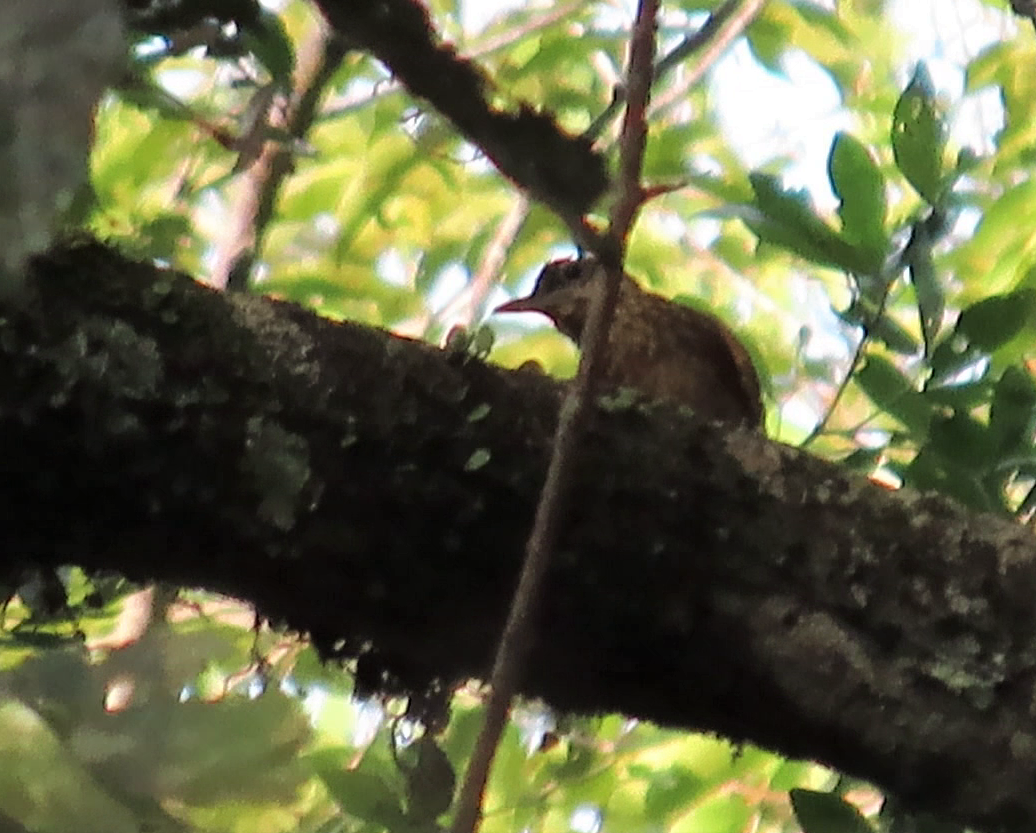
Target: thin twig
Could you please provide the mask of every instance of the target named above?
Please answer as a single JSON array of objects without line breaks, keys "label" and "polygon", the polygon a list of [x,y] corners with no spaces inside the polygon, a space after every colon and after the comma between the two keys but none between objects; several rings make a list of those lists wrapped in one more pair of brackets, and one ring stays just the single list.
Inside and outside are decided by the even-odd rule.
[{"label": "thin twig", "polygon": [[509,210],[499,222],[481,257],[470,282],[436,317],[439,323],[459,317],[462,324],[469,327],[479,321],[483,314],[483,306],[490,292],[496,285],[496,278],[501,271],[509,253],[528,216],[531,205],[529,198],[521,191],[517,196]]},{"label": "thin twig", "polygon": [[479,38],[473,45],[468,56],[472,59],[481,59],[509,46],[525,37],[564,19],[584,6],[582,0],[575,2],[549,9],[540,15],[532,16],[523,24],[508,28],[499,35]]},{"label": "thin twig", "polygon": [[868,329],[864,327],[862,335],[853,354],[850,364],[831,401],[822,418],[806,438],[801,443],[801,448],[806,448],[821,436],[826,430],[828,424],[854,376],[862,358],[864,349],[870,340],[870,334]]},{"label": "thin twig", "polygon": [[668,72],[702,49],[702,56],[714,52],[723,50],[751,21],[764,4],[765,0],[728,0],[720,8],[713,12],[703,26],[695,33],[686,37],[659,61],[656,71],[658,76]]},{"label": "thin twig", "polygon": [[678,85],[669,90],[654,103],[651,109],[651,117],[668,109],[675,103],[685,100],[689,89],[697,83],[719,59],[734,40],[741,35],[764,7],[766,0],[729,0],[722,8],[732,7],[726,15],[714,25],[710,26],[718,15],[718,10],[695,35],[687,38],[663,60],[674,59],[671,66],[700,50],[696,60],[687,67]]},{"label": "thin twig", "polygon": [[[620,138],[620,153],[617,188],[618,196],[610,216],[609,232],[624,245],[643,201],[644,194],[640,179],[647,134],[646,114],[654,73],[652,65],[655,47],[655,15],[658,3],[651,3],[646,12],[651,22],[646,26],[640,16],[645,15],[645,3],[641,5],[631,39],[629,68],[626,86],[628,101]],[[621,275],[614,280],[617,290]]]},{"label": "thin twig", "polygon": [[880,274],[880,279],[883,283],[877,310],[868,322],[864,322],[864,331],[847,371],[823,417],[801,444],[800,448],[806,448],[826,431],[826,427],[855,374],[862,358],[865,346],[869,343],[873,330],[880,322],[887,308],[892,286],[904,270],[911,268],[916,248],[930,249],[936,236],[944,236],[949,232],[943,216],[933,210],[923,218],[913,221],[909,242],[885,265]]},{"label": "thin twig", "polygon": [[873,328],[878,324],[885,313],[892,286],[898,273],[893,273],[886,282],[879,303],[878,308],[871,320],[871,325],[864,325],[862,335],[853,354],[850,364],[829,405],[821,419],[810,433],[802,442],[800,447],[805,449],[825,433],[828,424],[855,375],[863,356],[864,349],[870,342]]},{"label": "thin twig", "polygon": [[[216,250],[210,282],[215,286],[232,290],[246,290],[267,229],[273,217],[275,203],[283,184],[293,167],[293,151],[281,141],[265,141],[255,160],[241,176],[227,223],[229,230]],[[297,63],[290,100],[282,111],[271,113],[271,123],[295,139],[303,137],[313,124],[320,99],[346,52],[346,42],[320,22],[297,48]]]},{"label": "thin twig", "polygon": [[508,214],[504,217],[487,247],[473,277],[468,302],[468,322],[472,325],[480,316],[482,307],[489,292],[495,284],[493,280],[500,272],[507,258],[508,253],[525,223],[531,206],[529,199],[524,193],[520,193]]},{"label": "thin twig", "polygon": [[629,94],[621,151],[618,207],[614,210],[607,235],[599,235],[581,218],[565,218],[578,242],[589,242],[608,275],[591,303],[579,369],[574,383],[561,408],[550,461],[527,546],[521,575],[498,647],[491,678],[485,718],[462,784],[453,825],[453,833],[473,833],[478,826],[482,801],[490,768],[530,646],[538,597],[558,535],[565,495],[590,397],[606,346],[607,334],[621,282],[624,238],[641,202],[639,175],[646,131],[644,116],[651,84],[658,0],[640,0],[631,40],[627,87]]},{"label": "thin twig", "polygon": [[[652,81],[657,82],[683,61],[699,50],[708,46],[714,38],[722,38],[722,44],[718,49],[708,48],[707,53],[712,57],[700,59],[696,66],[699,79],[728,44],[745,28],[766,0],[728,0],[722,6],[713,12],[702,26],[692,34],[687,36],[675,47],[657,62],[652,72]],[[589,126],[583,135],[592,139],[598,138],[620,111],[628,97],[628,87],[619,87],[614,92],[611,103]],[[722,35],[727,31],[726,22],[732,18],[744,21],[732,28],[733,35]],[[757,7],[746,16],[743,7]]]}]

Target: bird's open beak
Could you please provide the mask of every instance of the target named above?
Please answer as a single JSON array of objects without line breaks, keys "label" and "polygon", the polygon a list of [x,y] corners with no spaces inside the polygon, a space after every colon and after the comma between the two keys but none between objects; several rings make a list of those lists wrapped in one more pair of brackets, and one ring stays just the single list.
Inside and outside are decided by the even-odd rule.
[{"label": "bird's open beak", "polygon": [[531,311],[542,311],[539,303],[535,298],[531,297],[517,298],[507,302],[495,308],[494,313],[513,313]]}]

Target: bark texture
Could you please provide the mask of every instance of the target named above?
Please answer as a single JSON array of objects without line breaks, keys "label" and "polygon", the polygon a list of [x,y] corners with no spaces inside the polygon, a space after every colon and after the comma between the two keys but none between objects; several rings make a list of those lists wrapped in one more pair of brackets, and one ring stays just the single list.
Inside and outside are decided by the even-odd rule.
[{"label": "bark texture", "polygon": [[[485,672],[504,617],[546,461],[559,398],[558,384],[535,374],[509,372],[365,327],[324,321],[291,304],[213,292],[180,275],[133,262],[96,243],[65,247],[35,261],[28,297],[0,309],[0,430],[4,439],[4,476],[0,481],[2,571],[67,562],[212,589],[254,600],[263,613],[356,657],[385,685],[414,689]],[[665,406],[604,401],[585,441],[562,547],[544,601],[540,633],[522,689],[561,708],[585,712],[615,711],[755,742],[792,756],[814,758],[875,781],[913,806],[988,828],[1011,827],[1036,820],[1036,643],[1036,545],[1028,531],[1006,520],[968,512],[937,496],[888,491],[751,432],[711,425]]]}]

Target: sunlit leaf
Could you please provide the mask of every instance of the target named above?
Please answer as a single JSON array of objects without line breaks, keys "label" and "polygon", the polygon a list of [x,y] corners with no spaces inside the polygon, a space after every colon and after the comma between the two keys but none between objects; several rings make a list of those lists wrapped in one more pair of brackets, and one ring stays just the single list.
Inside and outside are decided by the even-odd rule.
[{"label": "sunlit leaf", "polygon": [[915,437],[921,438],[927,434],[932,414],[932,407],[916,389],[915,385],[890,361],[873,353],[868,355],[865,362],[855,376],[855,381],[882,410],[893,416],[905,425]]},{"label": "sunlit leaf", "polygon": [[967,383],[930,386],[924,391],[925,398],[937,405],[955,411],[968,412],[983,404],[988,403],[992,387],[987,380]]},{"label": "sunlit leaf", "polygon": [[349,769],[346,757],[341,750],[325,749],[311,754],[306,758],[327,787],[329,792],[341,808],[351,816],[390,830],[402,829],[405,824],[405,814],[401,805],[400,796],[383,775],[378,773],[375,766],[364,766],[360,769]]},{"label": "sunlit leaf", "polygon": [[851,325],[863,327],[871,337],[876,339],[895,352],[905,355],[913,355],[917,353],[920,346],[915,336],[895,320],[887,310],[880,311],[873,303],[866,302],[863,297],[857,297],[845,311],[835,311],[839,318]]},{"label": "sunlit leaf", "polygon": [[782,247],[816,263],[833,266],[851,272],[869,272],[873,266],[872,259],[862,250],[847,241],[817,215],[806,193],[786,191],[776,176],[754,172],[750,178],[755,197],[755,207],[732,207],[728,212],[740,217],[762,241]]},{"label": "sunlit leaf", "polygon": [[876,273],[880,270],[888,249],[888,241],[885,226],[887,204],[884,179],[869,149],[862,143],[849,134],[840,131],[835,137],[828,159],[828,175],[835,194],[840,200],[839,212],[844,236],[858,246],[871,261],[870,271]]},{"label": "sunlit leaf", "polygon": [[960,376],[965,373],[972,376],[980,369],[980,363],[985,362],[985,354],[975,346],[969,343],[967,339],[955,330],[943,338],[929,355],[928,361],[931,372],[929,383],[929,392],[944,385],[958,385],[961,381]]},{"label": "sunlit leaf", "polygon": [[985,208],[975,231],[957,250],[949,254],[948,261],[963,275],[981,278],[965,288],[965,296],[973,300],[986,294],[1006,291],[1014,287],[1019,271],[1026,269],[1036,260],[1036,179],[1027,178],[1023,181],[1009,184],[996,200]]},{"label": "sunlit leaf", "polygon": [[973,93],[989,85],[997,85],[1004,110],[1004,126],[996,136],[998,165],[1009,171],[1013,164],[1023,163],[1025,155],[1030,153],[1036,131],[1036,79],[1031,70],[1036,56],[1036,48],[1030,38],[1018,38],[1011,40],[997,40],[974,57],[966,68],[965,85],[966,92]]},{"label": "sunlit leaf", "polygon": [[770,71],[779,74],[783,74],[781,59],[787,47],[788,42],[786,25],[766,15],[761,15],[747,31],[746,36],[749,45],[755,58]]},{"label": "sunlit leaf", "polygon": [[947,129],[944,116],[938,103],[930,76],[924,63],[919,63],[911,80],[895,105],[891,137],[893,151],[897,166],[917,192],[932,205],[938,204],[943,196],[944,157]]},{"label": "sunlit leaf", "polygon": [[969,344],[984,352],[992,352],[1012,339],[1028,324],[1033,324],[1036,313],[1036,289],[1023,289],[1016,292],[988,297],[963,310],[956,326],[957,333],[966,338]]},{"label": "sunlit leaf", "polygon": [[647,820],[663,824],[670,814],[685,807],[698,798],[710,783],[683,767],[676,766],[658,771],[651,780],[644,801],[644,812]]},{"label": "sunlit leaf", "polygon": [[1014,366],[1006,368],[996,384],[990,410],[989,429],[993,450],[998,455],[1007,455],[1031,448],[1033,441],[1033,432],[1036,425],[1036,383],[1027,371]]},{"label": "sunlit leaf", "polygon": [[6,697],[0,707],[0,755],[11,764],[0,768],[0,805],[3,809],[5,827],[12,830],[36,830],[47,831],[74,830],[92,833],[108,830],[117,833],[140,830],[134,812],[112,795],[108,794],[42,717],[37,712],[13,697]]},{"label": "sunlit leaf", "polygon": [[696,833],[706,830],[716,833],[737,833],[744,830],[754,812],[744,797],[736,794],[724,794],[720,793],[695,805],[689,812],[682,814],[669,829],[672,833]]}]

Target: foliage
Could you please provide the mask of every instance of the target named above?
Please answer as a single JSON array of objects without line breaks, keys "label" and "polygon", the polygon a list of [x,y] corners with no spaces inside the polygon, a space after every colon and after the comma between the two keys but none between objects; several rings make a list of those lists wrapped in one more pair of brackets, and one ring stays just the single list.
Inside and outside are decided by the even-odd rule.
[{"label": "foliage", "polygon": [[[631,241],[628,269],[656,292],[694,297],[740,328],[769,381],[770,433],[892,483],[945,492],[972,506],[1027,519],[1036,503],[1036,459],[1032,447],[1036,392],[1029,364],[1036,308],[1035,190],[1029,171],[1036,128],[1032,39],[1018,36],[991,43],[963,65],[964,91],[954,107],[994,89],[1003,108],[1003,126],[993,134],[957,124],[923,63],[911,68],[884,4],[858,0],[829,11],[822,4],[772,0],[748,31],[739,60],[779,78],[804,58],[833,84],[846,114],[823,159],[794,160],[790,144],[751,166],[746,148],[723,129],[722,113],[760,103],[718,99],[716,83],[687,87],[677,71],[656,86],[644,174],[651,183],[681,186],[650,203]],[[4,612],[2,754],[32,775],[45,800],[0,767],[0,808],[32,830],[89,829],[93,817],[114,831],[145,821],[155,830],[429,830],[472,745],[479,712],[471,691],[459,695],[449,727],[434,737],[402,719],[403,703],[361,707],[351,701],[349,679],[267,631],[255,634],[203,596],[190,616],[155,615],[140,640],[124,646],[105,642],[139,591],[123,585],[86,604],[103,579],[73,573],[60,577],[67,596],[56,619],[26,591]],[[368,55],[347,51],[326,86],[316,121],[301,140],[284,140],[294,156],[254,271],[251,290],[299,301],[330,317],[358,320],[440,343],[455,325],[476,333],[496,302],[527,288],[540,263],[570,248],[562,222],[529,204],[433,111],[411,98]],[[800,826],[809,833],[863,833],[873,826],[856,808],[876,809],[877,795],[818,767],[782,760],[756,749],[606,717],[590,719],[550,714],[530,703],[501,746],[486,806],[485,830],[635,829],[729,831]],[[77,204],[75,221],[203,277],[223,243],[220,232],[234,215],[244,153],[233,141],[264,84],[284,89],[299,48],[315,25],[310,8],[292,2],[219,50],[135,52],[134,78],[103,103],[92,162],[93,198]],[[550,110],[571,131],[585,130],[607,108],[623,63],[626,32],[610,4],[580,2],[499,12],[474,33],[464,26],[460,3],[429,3],[440,30],[487,67],[498,98]],[[550,329],[499,319],[491,359],[512,367],[534,357],[551,373],[572,373],[575,351]],[[662,53],[699,24],[715,2],[665,3]],[[101,711],[115,679],[133,679],[135,692],[126,710]],[[613,123],[599,144],[614,149]],[[811,187],[788,185],[792,172]]]}]

